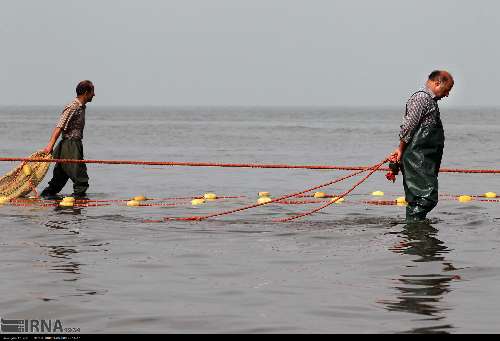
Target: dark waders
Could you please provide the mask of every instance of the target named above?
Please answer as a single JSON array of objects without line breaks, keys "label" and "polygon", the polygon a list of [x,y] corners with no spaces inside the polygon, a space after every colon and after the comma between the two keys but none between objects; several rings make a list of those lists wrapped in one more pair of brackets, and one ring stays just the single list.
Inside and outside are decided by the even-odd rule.
[{"label": "dark waders", "polygon": [[[84,197],[89,186],[88,182],[89,178],[87,174],[87,168],[85,164],[81,163],[57,163],[54,168],[53,173],[53,177],[48,186],[42,193],[42,195],[55,195],[61,191],[69,179],[72,179],[74,191],[73,195]],[[56,159],[61,159],[84,160],[82,140],[75,139],[62,139],[53,151],[53,157]]]},{"label": "dark waders", "polygon": [[434,116],[433,123],[426,125],[420,124],[420,125],[404,151],[402,158],[402,165],[403,181],[406,199],[408,203],[406,210],[406,217],[407,221],[416,221],[425,219],[427,214],[438,204],[438,175],[443,153],[444,143],[444,132],[437,105],[429,114]]}]

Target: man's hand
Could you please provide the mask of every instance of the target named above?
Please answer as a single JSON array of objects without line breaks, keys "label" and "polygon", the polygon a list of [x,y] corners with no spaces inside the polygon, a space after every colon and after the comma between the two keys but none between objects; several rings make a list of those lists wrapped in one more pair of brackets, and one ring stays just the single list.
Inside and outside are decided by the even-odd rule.
[{"label": "man's hand", "polygon": [[47,147],[43,149],[43,152],[47,154],[51,154],[53,150],[53,147],[49,145]]},{"label": "man's hand", "polygon": [[49,142],[46,147],[46,148],[43,149],[43,153],[44,152],[48,154],[51,154],[53,150],[54,146],[62,131],[61,128],[58,128],[56,127],[53,132]]},{"label": "man's hand", "polygon": [[406,148],[407,144],[407,143],[401,140],[400,143],[399,147],[389,156],[389,161],[392,162],[396,163],[400,163],[401,161],[402,156]]},{"label": "man's hand", "polygon": [[389,157],[389,161],[391,162],[398,163],[401,161],[402,153],[400,149],[401,148],[397,148]]}]

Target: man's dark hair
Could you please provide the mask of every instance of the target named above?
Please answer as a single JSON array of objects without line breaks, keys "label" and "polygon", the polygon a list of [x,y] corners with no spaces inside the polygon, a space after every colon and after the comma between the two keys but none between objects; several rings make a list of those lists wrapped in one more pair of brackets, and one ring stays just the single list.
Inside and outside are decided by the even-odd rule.
[{"label": "man's dark hair", "polygon": [[84,80],[77,84],[76,90],[77,96],[83,95],[84,94],[90,91],[94,88],[94,86],[92,82],[88,80]]},{"label": "man's dark hair", "polygon": [[439,70],[434,70],[436,71],[431,72],[428,79],[432,81],[436,81],[436,80],[442,83],[446,83],[451,80],[447,77],[445,73],[444,73]]}]

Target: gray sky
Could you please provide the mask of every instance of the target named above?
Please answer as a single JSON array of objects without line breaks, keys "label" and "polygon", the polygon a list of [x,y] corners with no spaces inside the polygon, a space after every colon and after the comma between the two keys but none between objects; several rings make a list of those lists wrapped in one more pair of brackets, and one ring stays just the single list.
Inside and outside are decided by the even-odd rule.
[{"label": "gray sky", "polygon": [[83,79],[91,79],[96,85],[95,104],[110,105],[403,105],[409,93],[423,84],[429,72],[437,68],[447,69],[455,76],[456,86],[447,103],[458,106],[464,105],[485,106],[500,105],[498,84],[500,79],[500,48],[498,43],[500,2],[492,0],[465,1],[457,0],[424,0],[412,1],[390,0],[129,0],[113,1],[93,0],[4,0],[0,12],[1,65],[0,105],[61,105],[73,97],[76,83]]}]

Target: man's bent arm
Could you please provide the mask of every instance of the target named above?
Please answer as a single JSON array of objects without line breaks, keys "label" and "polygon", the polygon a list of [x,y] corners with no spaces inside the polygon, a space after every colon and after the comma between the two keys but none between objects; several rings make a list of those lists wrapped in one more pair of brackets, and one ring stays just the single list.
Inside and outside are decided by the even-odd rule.
[{"label": "man's bent arm", "polygon": [[392,156],[391,161],[394,162],[400,162],[403,154],[407,145],[407,143],[401,139],[399,147],[392,153]]},{"label": "man's bent arm", "polygon": [[62,130],[61,128],[57,127],[53,130],[53,132],[49,142],[47,146],[43,151],[48,154],[51,154],[54,146],[57,140],[61,134]]}]

